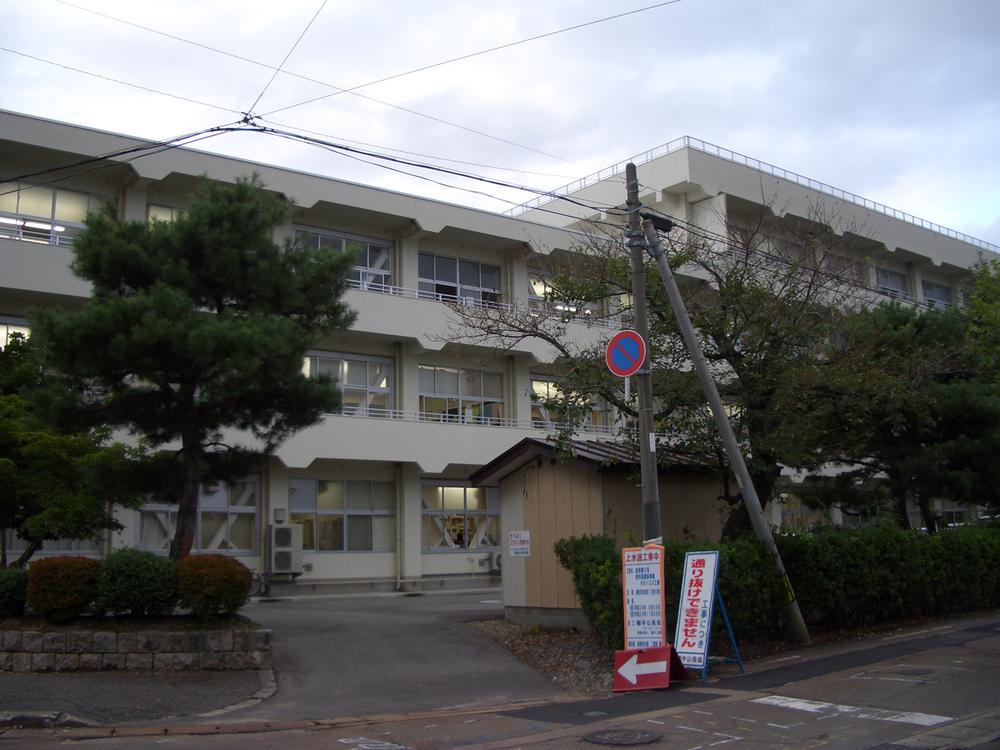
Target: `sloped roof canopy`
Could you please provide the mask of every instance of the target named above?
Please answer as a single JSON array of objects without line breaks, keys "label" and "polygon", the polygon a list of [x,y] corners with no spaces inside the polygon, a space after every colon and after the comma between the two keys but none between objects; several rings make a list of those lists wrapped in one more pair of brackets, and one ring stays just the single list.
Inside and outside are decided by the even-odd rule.
[{"label": "sloped roof canopy", "polygon": [[[496,485],[500,480],[539,458],[568,459],[561,454],[555,440],[551,438],[525,438],[470,475],[470,480],[475,486]],[[572,456],[567,460],[599,469],[620,468],[629,468],[638,465],[638,460],[632,448],[621,444],[607,441],[574,441],[572,443]]]}]

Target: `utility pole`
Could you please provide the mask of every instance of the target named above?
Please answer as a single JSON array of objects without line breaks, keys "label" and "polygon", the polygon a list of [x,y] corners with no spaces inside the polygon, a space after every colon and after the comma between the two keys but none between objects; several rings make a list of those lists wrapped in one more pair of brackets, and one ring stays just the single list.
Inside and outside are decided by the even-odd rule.
[{"label": "utility pole", "polygon": [[[717,389],[710,372],[674,277],[668,263],[653,222],[648,219],[642,222],[648,251],[656,262],[666,291],[678,322],[690,356],[709,402],[717,428],[724,444],[730,464],[734,471],[755,535],[774,556],[776,567],[785,587],[788,598],[788,619],[792,634],[800,645],[809,645],[810,638],[796,598],[772,535],[763,513],[762,507]],[[661,227],[669,231],[671,225]]]},{"label": "utility pole", "polygon": [[643,540],[649,540],[662,536],[660,514],[659,492],[652,405],[651,369],[649,354],[649,335],[645,283],[644,260],[645,241],[641,224],[638,182],[636,166],[630,162],[626,167],[627,208],[628,212],[628,244],[631,255],[631,273],[634,329],[647,344],[645,360],[636,375],[637,382],[640,461],[643,505]]}]

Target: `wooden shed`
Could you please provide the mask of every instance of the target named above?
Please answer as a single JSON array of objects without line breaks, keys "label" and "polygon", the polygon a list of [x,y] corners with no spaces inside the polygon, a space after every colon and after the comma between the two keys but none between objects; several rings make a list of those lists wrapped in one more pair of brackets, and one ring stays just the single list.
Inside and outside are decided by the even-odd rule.
[{"label": "wooden shed", "polygon": [[[572,457],[560,456],[554,439],[526,438],[472,474],[470,480],[478,486],[499,486],[501,490],[502,558],[502,585],[506,618],[513,623],[586,628],[586,622],[574,591],[570,573],[557,562],[553,549],[554,542],[566,537],[607,533],[624,545],[630,531],[636,539],[642,539],[642,502],[638,460],[630,448],[608,441],[573,441]],[[659,477],[662,531],[665,542],[693,537],[718,541],[722,530],[720,511],[721,482],[713,473],[679,466],[661,470]]]}]

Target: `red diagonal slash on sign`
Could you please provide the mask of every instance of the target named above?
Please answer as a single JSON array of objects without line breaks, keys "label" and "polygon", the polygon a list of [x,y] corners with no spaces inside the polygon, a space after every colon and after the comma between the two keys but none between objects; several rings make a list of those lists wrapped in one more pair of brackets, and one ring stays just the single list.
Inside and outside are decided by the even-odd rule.
[{"label": "red diagonal slash on sign", "polygon": [[646,355],[646,344],[640,335],[634,331],[626,330],[615,334],[609,342],[606,351],[606,364],[611,372],[620,377],[627,377],[637,372],[644,362]]}]

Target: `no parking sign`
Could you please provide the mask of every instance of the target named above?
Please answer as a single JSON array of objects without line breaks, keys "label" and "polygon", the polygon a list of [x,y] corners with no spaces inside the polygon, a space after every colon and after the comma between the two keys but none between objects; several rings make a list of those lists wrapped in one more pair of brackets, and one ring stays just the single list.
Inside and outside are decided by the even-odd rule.
[{"label": "no parking sign", "polygon": [[642,366],[646,357],[646,344],[642,337],[634,330],[626,330],[615,334],[609,342],[606,349],[606,362],[609,369],[613,374],[622,377],[628,377],[636,373]]}]

